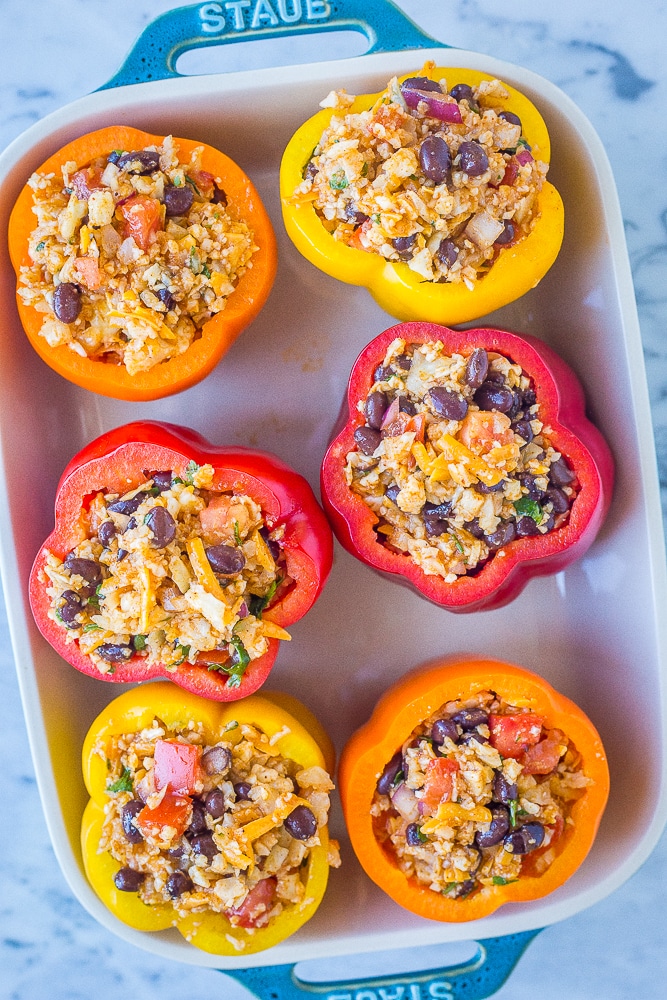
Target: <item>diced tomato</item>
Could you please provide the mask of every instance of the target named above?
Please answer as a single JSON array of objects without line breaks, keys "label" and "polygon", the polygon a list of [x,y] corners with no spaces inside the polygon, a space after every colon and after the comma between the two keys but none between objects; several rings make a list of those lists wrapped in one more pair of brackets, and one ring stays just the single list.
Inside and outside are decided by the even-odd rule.
[{"label": "diced tomato", "polygon": [[70,186],[77,198],[81,200],[88,200],[92,192],[102,187],[101,179],[103,171],[100,167],[89,166],[76,171],[70,178]]},{"label": "diced tomato", "polygon": [[370,218],[355,228],[349,237],[348,241],[348,245],[353,248],[363,250],[367,250],[367,247],[362,240],[363,235],[372,224]]},{"label": "diced tomato", "polygon": [[253,928],[258,926],[267,912],[272,908],[275,898],[277,881],[273,876],[261,880],[252,888],[243,902],[240,906],[231,908],[225,912],[228,917],[232,919],[234,925],[246,928]]},{"label": "diced tomato", "polygon": [[406,430],[415,432],[415,440],[423,443],[425,434],[426,420],[426,414],[422,412],[411,417],[409,424],[407,425]]},{"label": "diced tomato", "polygon": [[490,743],[502,756],[516,759],[520,758],[525,751],[539,742],[542,735],[543,718],[536,713],[528,713],[509,715],[489,715]]},{"label": "diced tomato", "polygon": [[377,122],[394,130],[402,128],[406,120],[406,114],[394,104],[382,104],[374,114],[372,121]]},{"label": "diced tomato", "polygon": [[528,748],[520,759],[525,774],[539,774],[544,775],[553,772],[558,764],[561,754],[561,749],[564,744],[563,734],[555,730],[547,733],[546,738],[535,745]]},{"label": "diced tomato", "polygon": [[515,183],[520,171],[520,166],[517,160],[513,157],[508,161],[501,184],[511,186]]},{"label": "diced tomato", "polygon": [[238,534],[243,539],[252,526],[248,508],[233,496],[221,494],[213,497],[206,508],[200,512],[200,521],[205,542],[209,545],[224,543],[234,545]]},{"label": "diced tomato", "polygon": [[134,821],[145,837],[159,838],[166,826],[175,830],[175,836],[181,836],[190,825],[192,814],[192,801],[188,796],[173,794],[167,791],[160,803],[153,809],[146,806],[139,812]]},{"label": "diced tomato", "polygon": [[461,428],[458,434],[458,439],[468,448],[476,454],[481,455],[490,451],[493,447],[506,445],[512,443],[514,439],[514,432],[511,426],[510,418],[504,413],[493,411],[469,410],[463,420]]},{"label": "diced tomato", "polygon": [[158,200],[144,195],[136,194],[119,204],[117,208],[125,222],[123,235],[126,238],[131,236],[142,250],[147,251],[155,239],[155,234],[162,228],[162,206]]},{"label": "diced tomato", "polygon": [[204,170],[193,170],[188,173],[188,176],[192,181],[200,193],[205,199],[210,200],[214,194],[215,180],[214,175]]},{"label": "diced tomato", "polygon": [[77,258],[75,262],[74,267],[81,283],[90,290],[95,290],[99,288],[101,284],[102,278],[97,258],[85,256]]},{"label": "diced tomato", "polygon": [[173,793],[188,794],[194,793],[196,783],[199,773],[199,764],[202,752],[200,746],[182,743],[172,740],[157,740],[155,747],[153,772],[154,776],[155,787],[158,791],[167,786]]},{"label": "diced tomato", "polygon": [[419,810],[421,815],[430,815],[435,813],[439,804],[448,801],[451,797],[453,786],[453,774],[460,770],[457,762],[445,757],[439,757],[430,761],[426,769],[425,775],[424,794],[419,803]]}]

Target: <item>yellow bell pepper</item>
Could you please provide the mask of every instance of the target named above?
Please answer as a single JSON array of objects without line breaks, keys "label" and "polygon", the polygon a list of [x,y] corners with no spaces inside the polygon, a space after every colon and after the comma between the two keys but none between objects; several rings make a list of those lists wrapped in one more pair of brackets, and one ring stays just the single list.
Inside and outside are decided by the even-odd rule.
[{"label": "yellow bell pepper", "polygon": [[[478,279],[471,290],[463,283],[440,283],[426,280],[405,263],[388,261],[381,255],[351,246],[334,238],[323,225],[311,199],[295,197],[295,191],[302,182],[305,169],[333,115],[353,114],[372,109],[382,93],[358,96],[345,110],[328,108],[311,117],[292,137],[285,150],[280,168],[280,187],[284,223],[289,237],[304,257],[327,274],[345,282],[366,287],[380,306],[397,319],[435,322],[449,326],[479,318],[513,301],[534,288],[554,262],[561,246],[564,228],[563,203],[556,189],[546,181],[538,197],[538,216],[530,233],[515,243],[502,248],[488,273]],[[545,123],[535,106],[522,94],[502,81],[510,96],[506,100],[494,99],[496,104],[518,115],[535,160],[549,163],[550,141]],[[493,77],[475,70],[428,67],[428,76],[437,81],[444,77],[473,86]]]},{"label": "yellow bell pepper", "polygon": [[[266,926],[250,929],[233,925],[222,912],[196,912],[183,919],[170,904],[147,906],[136,893],[117,890],[113,878],[121,866],[107,850],[100,850],[107,794],[108,771],[104,755],[98,749],[118,734],[138,732],[150,727],[156,717],[172,729],[185,728],[190,720],[201,723],[205,743],[214,744],[224,737],[234,743],[232,723],[252,725],[262,730],[272,742],[273,752],[297,763],[300,769],[318,766],[333,774],[334,753],[331,741],[318,721],[307,708],[290,695],[270,692],[251,696],[234,703],[210,702],[167,682],[157,682],[133,688],[111,702],[94,721],[85,739],[82,755],[84,781],[91,797],[82,820],[81,843],[86,874],[98,896],[118,919],[141,931],[158,931],[174,926],[195,947],[214,954],[239,956],[261,951],[287,938],[313,916],[321,901],[327,884],[329,843],[327,827],[318,829],[320,844],[310,848],[305,868],[305,890],[303,903],[284,903],[284,910]],[[261,819],[238,829],[240,838],[247,843],[266,832]],[[264,818],[273,826],[282,822],[284,809]],[[289,803],[289,811],[303,801],[297,796],[283,796]]]}]

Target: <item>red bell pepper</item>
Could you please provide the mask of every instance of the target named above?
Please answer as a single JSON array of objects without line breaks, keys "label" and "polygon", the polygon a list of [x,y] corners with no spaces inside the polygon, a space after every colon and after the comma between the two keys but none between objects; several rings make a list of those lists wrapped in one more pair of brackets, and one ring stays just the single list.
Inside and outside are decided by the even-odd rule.
[{"label": "red bell pepper", "polygon": [[[321,470],[322,501],[338,540],[349,552],[374,569],[412,587],[433,602],[457,613],[497,608],[514,599],[532,577],[558,572],[583,555],[595,538],[605,518],[611,499],[613,480],[613,459],[604,438],[585,416],[584,392],[574,372],[552,349],[536,338],[491,328],[482,328],[456,331],[431,323],[409,322],[389,328],[368,344],[352,367],[341,423],[326,453]],[[444,354],[470,356],[477,347],[499,354],[518,364],[531,381],[540,407],[539,416],[552,447],[561,453],[576,476],[577,492],[565,522],[546,533],[516,538],[491,555],[475,573],[459,575],[453,583],[436,574],[427,575],[409,555],[384,545],[377,531],[378,517],[348,485],[345,473],[347,454],[357,450],[354,433],[365,424],[363,405],[375,381],[374,373],[383,361],[389,345],[399,337],[408,345],[442,341]]]},{"label": "red bell pepper", "polygon": [[[255,692],[267,678],[277,654],[280,639],[268,636],[299,620],[317,600],[331,568],[333,544],[329,525],[307,481],[277,458],[264,452],[236,447],[214,446],[194,431],[174,425],[152,421],[130,423],[103,434],[81,450],[66,467],[57,489],[55,504],[55,528],[43,544],[33,566],[29,584],[30,603],[37,626],[54,649],[74,667],[87,675],[114,682],[136,682],[164,676],[197,695],[220,701],[237,700]],[[261,614],[269,649],[230,675],[223,667],[230,664],[229,654],[222,649],[200,654],[193,664],[185,659],[177,664],[148,663],[140,652],[113,664],[113,670],[103,674],[53,614],[44,569],[50,552],[62,560],[91,535],[86,510],[97,493],[124,495],[151,479],[151,470],[171,470],[174,475],[185,477],[190,463],[213,466],[212,490],[247,495],[260,506],[265,526],[272,532],[281,529],[280,544],[289,586],[280,587]]]}]

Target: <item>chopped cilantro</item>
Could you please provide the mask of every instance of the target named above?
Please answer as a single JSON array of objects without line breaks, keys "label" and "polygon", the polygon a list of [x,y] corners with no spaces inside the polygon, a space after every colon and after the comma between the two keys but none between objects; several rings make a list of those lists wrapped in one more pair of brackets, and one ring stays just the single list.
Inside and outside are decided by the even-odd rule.
[{"label": "chopped cilantro", "polygon": [[522,148],[531,151],[532,147],[530,145],[522,136],[518,141],[517,145],[517,149]]},{"label": "chopped cilantro", "polygon": [[463,546],[460,540],[457,535],[452,532],[451,531],[451,535],[454,541],[455,546],[459,553],[463,555],[465,551]]},{"label": "chopped cilantro", "polygon": [[239,724],[237,720],[231,720],[225,727],[225,732],[231,731],[237,728],[238,728]]},{"label": "chopped cilantro", "polygon": [[262,613],[270,603],[274,596],[279,585],[282,581],[282,577],[278,577],[272,582],[265,596],[253,595],[249,598],[248,609],[250,614],[257,618],[261,618]]},{"label": "chopped cilantro", "polygon": [[367,162],[364,162],[361,169],[361,175],[362,177],[366,177],[368,175],[368,171],[369,167]]},{"label": "chopped cilantro", "polygon": [[240,546],[242,545],[242,540],[239,527],[238,521],[234,520],[233,525],[234,538],[237,545]]},{"label": "chopped cilantro", "polygon": [[444,895],[450,895],[457,890],[459,883],[455,882],[451,882],[446,884],[444,888],[440,891]]},{"label": "chopped cilantro", "polygon": [[518,799],[512,799],[509,803],[509,815],[511,826],[514,828],[518,824],[516,824],[518,808]]},{"label": "chopped cilantro", "polygon": [[192,247],[190,251],[189,265],[191,270],[194,274],[199,274],[202,270],[202,265],[199,253],[196,247]]},{"label": "chopped cilantro", "polygon": [[379,225],[381,220],[381,216],[380,213],[377,213],[372,216],[372,220],[374,223]]},{"label": "chopped cilantro", "polygon": [[401,768],[396,774],[392,782],[392,786],[396,786],[405,780],[405,775],[403,770]]},{"label": "chopped cilantro", "polygon": [[101,591],[102,584],[98,584],[95,591],[95,594],[86,598],[86,604],[99,609],[101,600],[104,600],[104,595]]},{"label": "chopped cilantro", "polygon": [[36,251],[40,251],[44,249],[46,244],[46,240],[42,240],[36,245],[35,249]]},{"label": "chopped cilantro", "polygon": [[101,630],[101,627],[96,624],[91,622],[87,624],[83,627],[83,633],[89,633],[94,631]]},{"label": "chopped cilantro", "polygon": [[121,776],[115,781],[107,785],[106,789],[107,793],[130,792],[133,790],[132,772],[128,768],[123,767]]},{"label": "chopped cilantro", "polygon": [[510,884],[517,881],[519,880],[515,878],[508,879],[504,877],[500,876],[493,876],[492,880],[492,884],[500,886]]},{"label": "chopped cilantro", "polygon": [[173,186],[176,187],[180,187],[182,182],[181,183],[181,179],[179,175],[176,175],[173,180]]},{"label": "chopped cilantro", "polygon": [[177,644],[175,648],[175,652],[180,652],[180,658],[173,662],[173,667],[182,664],[187,658],[190,652],[190,645]]},{"label": "chopped cilantro", "polygon": [[[250,662],[250,657],[241,639],[237,636],[233,636],[230,642],[230,646],[233,646],[236,652],[237,658],[236,662],[216,663],[208,663],[207,667],[209,671],[217,671],[227,674],[228,678],[226,686],[231,688],[235,688],[239,687],[248,665]],[[227,728],[235,728],[236,724],[232,725]]]},{"label": "chopped cilantro", "polygon": [[346,176],[345,171],[341,168],[332,174],[329,181],[329,185],[332,190],[343,190],[349,186],[349,182]]},{"label": "chopped cilantro", "polygon": [[419,826],[416,826],[415,831],[418,838],[420,842],[424,843],[428,841],[428,837],[424,834]]},{"label": "chopped cilantro", "polygon": [[186,174],[185,177],[186,182],[192,186],[195,192],[199,195],[200,193],[199,189],[194,181],[190,176]]},{"label": "chopped cilantro", "polygon": [[146,636],[142,634],[138,634],[133,637],[132,642],[135,650],[139,651],[143,650],[146,646]]},{"label": "chopped cilantro", "polygon": [[203,264],[201,270],[205,277],[210,278],[211,276],[211,271],[207,264]]},{"label": "chopped cilantro", "polygon": [[194,485],[194,477],[201,467],[192,459],[188,464],[185,470],[185,481],[191,485]]},{"label": "chopped cilantro", "polygon": [[534,500],[527,496],[523,496],[512,504],[518,514],[531,517],[539,526],[543,519],[543,511],[540,505]]}]

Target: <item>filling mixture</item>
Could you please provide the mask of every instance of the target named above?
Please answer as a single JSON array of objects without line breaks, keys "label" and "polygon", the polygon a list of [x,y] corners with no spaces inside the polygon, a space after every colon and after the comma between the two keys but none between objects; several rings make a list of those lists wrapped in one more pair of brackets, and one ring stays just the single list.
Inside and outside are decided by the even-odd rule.
[{"label": "filling mixture", "polygon": [[[517,115],[501,107],[509,95],[499,80],[485,81],[474,87],[459,83],[448,89],[447,81],[418,76],[399,83],[395,77],[370,111],[343,114],[354,98],[343,92],[334,92],[322,103],[337,110],[305,167],[304,179],[295,192],[295,201],[311,200],[326,229],[341,243],[381,255],[389,261],[402,261],[425,280],[439,282],[464,282],[469,289],[488,270],[503,247],[516,243],[530,232],[538,215],[537,200],[549,167],[534,159]],[[435,68],[427,63],[425,73]]]},{"label": "filling mixture", "polygon": [[372,807],[375,832],[405,874],[435,891],[456,898],[463,898],[489,885],[504,885],[526,874],[537,876],[544,872],[555,858],[557,841],[572,824],[571,807],[591,782],[582,772],[580,755],[564,733],[547,727],[542,716],[509,704],[492,692],[483,692],[467,700],[447,703],[415,729],[386,767],[379,780]]},{"label": "filling mixture", "polygon": [[[309,903],[305,893],[308,861],[312,848],[320,844],[319,830],[328,824],[329,792],[334,786],[325,769],[315,766],[302,769],[295,762],[276,753],[272,740],[256,726],[231,722],[219,742],[208,745],[198,723],[190,722],[187,728],[171,729],[157,717],[150,728],[104,740],[95,750],[105,759],[109,773],[107,788],[108,797],[99,852],[109,852],[121,866],[113,878],[118,890],[137,893],[146,905],[172,904],[178,916],[208,912],[223,913],[233,925],[251,929],[265,926],[289,905]],[[329,862],[334,868],[340,864],[337,842],[330,842]]]},{"label": "filling mixture", "polygon": [[49,616],[60,625],[102,674],[114,672],[114,664],[137,657],[173,668],[186,660],[206,664],[229,675],[228,685],[238,686],[249,663],[268,651],[268,638],[290,639],[286,631],[261,615],[291,585],[281,544],[284,528],[268,531],[259,505],[247,495],[212,490],[213,468],[209,465],[198,466],[191,461],[182,479],[169,471],[147,473],[147,481],[125,495],[97,492],[85,513],[89,537],[69,552],[64,561],[49,552],[45,566],[47,591],[51,601]]},{"label": "filling mixture", "polygon": [[409,554],[426,574],[439,575],[449,583],[480,568],[489,557],[516,538],[541,535],[560,527],[568,517],[577,490],[576,477],[563,457],[549,444],[549,429],[540,421],[540,407],[530,380],[509,358],[478,348],[468,356],[443,354],[443,343],[410,344],[398,338],[392,342],[366,399],[358,404],[366,422],[354,432],[357,450],[349,453],[345,470],[348,484],[378,516],[378,539],[398,552]]},{"label": "filling mixture", "polygon": [[118,149],[85,165],[67,161],[60,176],[35,173],[30,178],[37,224],[30,238],[30,255],[34,265],[22,269],[20,295],[25,303],[46,314],[40,333],[52,348],[64,345],[83,356],[125,366],[130,375],[144,371],[187,350],[207,320],[221,311],[256,250],[251,230],[229,210],[220,180],[201,168],[202,146],[194,151],[188,163],[180,162],[173,138],[168,136],[161,146],[126,152]]}]

